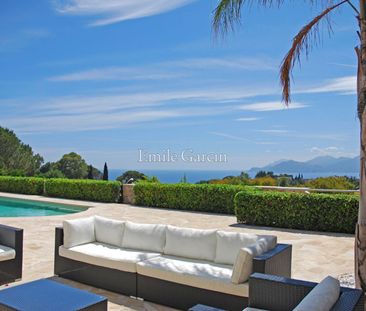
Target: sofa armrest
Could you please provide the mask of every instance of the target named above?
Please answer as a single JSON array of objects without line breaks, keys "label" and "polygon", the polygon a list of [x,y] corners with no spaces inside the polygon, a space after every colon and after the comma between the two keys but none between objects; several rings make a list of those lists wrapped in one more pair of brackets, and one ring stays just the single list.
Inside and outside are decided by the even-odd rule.
[{"label": "sofa armrest", "polygon": [[[317,283],[292,279],[271,275],[267,275],[259,273],[253,273],[249,280],[249,306],[256,308],[274,311],[290,311],[294,309],[317,284]],[[342,287],[340,297],[332,309],[332,311],[359,311],[364,310],[364,301],[361,290]]]},{"label": "sofa armrest", "polygon": [[364,311],[364,297],[361,290],[357,289],[343,288],[341,290],[341,294],[337,302],[333,307],[331,311]]},{"label": "sofa armrest", "polygon": [[15,249],[17,253],[22,253],[23,247],[23,229],[8,226],[4,225],[0,225],[0,244]]},{"label": "sofa armrest", "polygon": [[56,227],[55,230],[55,256],[58,256],[59,252],[59,248],[62,244],[63,245],[64,232],[62,227]]},{"label": "sofa armrest", "polygon": [[276,311],[292,311],[299,303],[316,285],[316,283],[291,279],[279,276],[262,274],[260,273],[255,273],[250,276],[249,283],[249,306],[261,309]]},{"label": "sofa armrest", "polygon": [[253,272],[282,276],[287,277],[291,277],[292,253],[292,245],[288,244],[277,244],[276,247],[265,253],[259,256],[256,256],[253,260]]}]

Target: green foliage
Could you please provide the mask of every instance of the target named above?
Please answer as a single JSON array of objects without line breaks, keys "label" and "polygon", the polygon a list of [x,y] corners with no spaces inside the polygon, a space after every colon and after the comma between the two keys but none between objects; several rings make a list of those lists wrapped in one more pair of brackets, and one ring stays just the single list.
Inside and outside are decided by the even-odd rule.
[{"label": "green foliage", "polygon": [[357,188],[357,185],[355,179],[353,179],[343,176],[341,177],[337,176],[333,176],[331,177],[322,177],[310,180],[305,183],[305,186],[314,189],[336,189],[353,190]]},{"label": "green foliage", "polygon": [[234,214],[234,198],[235,194],[248,188],[242,186],[226,185],[216,185],[202,184],[198,185],[192,184],[165,184],[140,182],[135,185],[134,189],[136,206],[137,205],[162,208],[169,208],[182,210],[197,211],[228,214]]},{"label": "green foliage", "polygon": [[103,177],[102,179],[106,181],[110,180],[109,179],[108,167],[106,162],[105,161],[103,172]]},{"label": "green foliage", "polygon": [[117,202],[120,196],[121,184],[116,181],[81,180],[59,179],[46,179],[45,182],[45,194],[49,196],[62,198],[73,199],[85,200],[89,201],[108,202]]},{"label": "green foliage", "polygon": [[242,191],[235,196],[235,211],[238,222],[254,225],[287,228],[331,232],[354,233],[355,226],[357,219],[359,197],[355,195],[327,194],[311,194],[289,193],[271,191],[253,192]]},{"label": "green foliage", "polygon": [[140,172],[132,170],[130,170],[125,172],[120,176],[116,179],[122,183],[127,183],[131,178],[135,182],[142,180],[146,180],[147,178],[148,177],[144,174]]},{"label": "green foliage", "polygon": [[44,186],[44,178],[28,177],[16,177],[4,176],[0,176],[0,192],[7,192],[24,194],[39,195],[43,194]]},{"label": "green foliage", "polygon": [[66,178],[73,179],[82,179],[87,177],[88,172],[88,168],[87,164],[83,158],[75,152],[71,152],[71,153],[63,155],[63,157],[58,161],[57,166],[58,164],[58,169],[63,173]]},{"label": "green foliage", "polygon": [[14,132],[8,129],[0,127],[0,172],[2,175],[25,176],[31,176],[37,173],[43,161],[43,159],[39,154],[35,154],[30,146],[23,143],[21,141],[15,134]]}]

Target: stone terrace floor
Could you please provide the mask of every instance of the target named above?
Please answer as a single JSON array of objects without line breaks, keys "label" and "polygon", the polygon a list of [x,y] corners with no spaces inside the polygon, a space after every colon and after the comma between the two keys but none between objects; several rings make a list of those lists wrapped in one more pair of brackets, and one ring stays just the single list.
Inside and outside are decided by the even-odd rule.
[{"label": "stone terrace floor", "polygon": [[[10,287],[21,283],[41,278],[53,277],[54,228],[61,225],[64,219],[71,219],[95,215],[99,215],[115,219],[146,223],[156,223],[169,224],[178,226],[205,229],[218,228],[223,230],[276,235],[279,243],[288,243],[293,244],[292,277],[312,281],[319,281],[327,275],[338,277],[343,274],[353,272],[353,254],[354,240],[353,235],[267,228],[241,225],[236,225],[236,218],[232,216],[151,208],[145,208],[122,204],[91,203],[78,201],[55,199],[33,196],[29,196],[0,193],[0,196],[34,199],[61,203],[91,206],[88,210],[79,213],[61,216],[5,218],[1,218],[0,223],[23,228],[24,232],[24,253],[23,278],[21,282],[9,284]],[[97,289],[71,281],[55,278],[62,282],[106,296],[109,301],[108,310],[169,310],[169,308],[146,302],[135,300],[125,296]]]}]

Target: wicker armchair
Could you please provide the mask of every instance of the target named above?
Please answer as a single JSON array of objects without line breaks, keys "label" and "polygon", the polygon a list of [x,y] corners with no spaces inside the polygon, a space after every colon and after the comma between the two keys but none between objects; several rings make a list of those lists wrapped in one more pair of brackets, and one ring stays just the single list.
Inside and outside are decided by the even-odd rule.
[{"label": "wicker armchair", "polygon": [[[310,282],[286,278],[277,276],[258,273],[251,274],[249,281],[249,307],[254,308],[275,311],[290,311],[294,309],[317,284],[317,283]],[[340,297],[332,309],[332,311],[364,311],[364,299],[361,290],[342,287]]]}]

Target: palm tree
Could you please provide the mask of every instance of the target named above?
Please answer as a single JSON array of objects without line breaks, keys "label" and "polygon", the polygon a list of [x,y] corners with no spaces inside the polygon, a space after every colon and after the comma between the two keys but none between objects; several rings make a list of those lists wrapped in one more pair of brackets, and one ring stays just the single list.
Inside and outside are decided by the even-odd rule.
[{"label": "palm tree", "polygon": [[[366,0],[359,0],[359,6],[354,5],[355,0],[308,0],[309,5],[321,4],[323,7],[323,11],[303,27],[293,39],[291,48],[283,59],[280,71],[280,80],[282,88],[283,101],[286,105],[290,104],[291,86],[291,75],[293,67],[299,62],[302,54],[308,55],[313,42],[317,40],[320,26],[322,21],[326,21],[329,28],[331,29],[331,24],[329,18],[330,14],[342,6],[349,6],[356,15],[359,26],[357,33],[359,38],[359,44],[355,49],[358,62],[357,79],[357,111],[360,124],[360,198],[358,220],[356,227],[355,242],[355,273],[356,285],[366,292],[366,108]],[[240,24],[242,11],[245,5],[256,2],[261,5],[267,7],[274,5],[280,6],[286,1],[282,0],[220,0],[214,12],[213,25],[213,30],[216,35],[226,35],[229,31],[233,31],[236,25]]]}]

